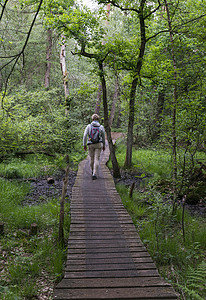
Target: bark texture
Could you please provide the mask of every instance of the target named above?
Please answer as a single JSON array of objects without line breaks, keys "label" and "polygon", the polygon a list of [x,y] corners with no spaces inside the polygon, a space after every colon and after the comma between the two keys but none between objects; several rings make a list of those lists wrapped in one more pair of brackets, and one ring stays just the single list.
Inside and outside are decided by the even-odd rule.
[{"label": "bark texture", "polygon": [[177,92],[177,64],[175,55],[174,44],[174,35],[173,33],[171,20],[169,7],[168,2],[167,0],[164,0],[167,14],[167,18],[170,36],[171,47],[171,51],[173,64],[174,75],[173,76],[174,80],[173,91],[173,117],[172,126],[173,146],[173,213],[174,213],[176,209],[177,191],[177,147],[176,126],[176,121],[177,101],[177,97],[178,99]]},{"label": "bark texture", "polygon": [[113,175],[115,178],[119,178],[121,177],[118,163],[116,158],[114,145],[113,144],[111,134],[111,129],[109,125],[108,111],[107,96],[106,82],[104,74],[103,63],[102,61],[99,62],[100,76],[102,87],[103,97],[104,115],[104,123],[105,129],[107,136],[110,152],[111,162],[112,160],[113,171]]},{"label": "bark texture", "polygon": [[68,104],[69,93],[68,76],[66,64],[66,47],[65,43],[64,36],[62,36],[62,43],[60,55],[60,64],[63,77],[63,81],[65,94],[65,115],[68,115],[68,110],[69,102]]},{"label": "bark texture", "polygon": [[145,27],[144,8],[146,0],[142,0],[140,3],[139,14],[140,29],[141,39],[140,49],[139,54],[136,65],[132,83],[131,87],[129,107],[129,120],[128,124],[127,143],[127,148],[125,162],[125,166],[126,168],[130,168],[132,164],[132,155],[133,137],[133,133],[135,109],[135,103],[136,91],[138,83],[138,79],[140,76],[144,54],[145,52],[146,40]]},{"label": "bark texture", "polygon": [[111,129],[109,125],[108,110],[107,95],[106,80],[105,80],[103,63],[109,53],[109,52],[104,56],[106,57],[99,59],[99,55],[86,52],[85,50],[85,46],[83,43],[82,46],[81,50],[79,54],[86,57],[95,59],[98,64],[99,68],[100,79],[102,88],[103,97],[104,117],[104,123],[105,129],[107,136],[110,152],[111,162],[112,160],[113,172],[113,176],[116,178],[121,178],[119,166],[117,160],[115,153],[115,149],[112,140],[111,133]]},{"label": "bark texture", "polygon": [[45,88],[48,89],[50,85],[50,79],[51,63],[52,46],[52,31],[53,30],[49,29],[47,31],[47,42],[46,59],[46,63],[45,80]]},{"label": "bark texture", "polygon": [[97,97],[97,99],[95,109],[95,113],[98,114],[99,114],[100,110],[101,101],[102,91],[102,85],[100,84],[98,88]]},{"label": "bark texture", "polygon": [[109,119],[109,126],[112,127],[113,121],[115,116],[116,108],[116,104],[119,98],[119,86],[118,79],[116,76],[115,85],[115,90],[113,99],[112,106]]},{"label": "bark texture", "polygon": [[60,202],[60,209],[59,226],[59,232],[58,239],[60,244],[63,244],[64,242],[64,232],[63,228],[64,222],[64,208],[65,198],[67,190],[68,181],[69,173],[69,164],[66,168],[65,174],[65,178],[63,180],[62,194]]}]

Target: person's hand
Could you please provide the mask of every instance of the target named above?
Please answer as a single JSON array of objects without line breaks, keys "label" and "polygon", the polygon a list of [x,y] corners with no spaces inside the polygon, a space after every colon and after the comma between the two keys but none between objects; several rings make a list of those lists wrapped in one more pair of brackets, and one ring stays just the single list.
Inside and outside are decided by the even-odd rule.
[{"label": "person's hand", "polygon": [[85,144],[84,148],[84,151],[87,151],[87,146]]},{"label": "person's hand", "polygon": [[105,146],[103,146],[103,151],[105,151]]}]

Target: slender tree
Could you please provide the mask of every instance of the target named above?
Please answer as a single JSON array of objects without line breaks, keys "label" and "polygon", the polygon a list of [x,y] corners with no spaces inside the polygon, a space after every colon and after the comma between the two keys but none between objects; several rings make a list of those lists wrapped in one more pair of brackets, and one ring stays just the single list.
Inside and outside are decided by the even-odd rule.
[{"label": "slender tree", "polygon": [[0,20],[0,22],[2,18],[5,10],[6,8],[6,6],[9,0],[5,0],[6,1],[2,4],[1,5],[1,9]]},{"label": "slender tree", "polygon": [[65,97],[65,114],[67,117],[68,113],[68,104],[69,90],[68,79],[68,75],[66,63],[66,51],[65,38],[63,34],[62,35],[62,42],[60,54],[60,63],[62,74],[64,87]]},{"label": "slender tree", "polygon": [[117,159],[115,153],[115,149],[112,140],[111,132],[111,128],[109,124],[108,107],[107,94],[107,90],[105,77],[104,66],[104,62],[106,58],[109,53],[107,53],[103,58],[101,53],[100,56],[96,54],[87,53],[85,50],[84,46],[82,46],[81,53],[81,55],[90,58],[94,58],[96,61],[98,65],[99,69],[99,75],[101,83],[102,89],[103,98],[104,116],[104,122],[105,130],[107,134],[107,138],[109,146],[111,159],[113,168],[113,176],[116,178],[120,178],[121,176],[119,167]]},{"label": "slender tree", "polygon": [[[36,21],[38,15],[40,11],[43,1],[44,0],[40,0],[38,4],[37,8],[32,21],[22,48],[19,52],[13,55],[8,56],[4,56],[0,57],[0,59],[7,59],[8,61],[0,67],[0,71],[7,67],[7,66],[11,65],[10,71],[9,71],[7,76],[4,82],[4,91],[2,99],[2,107],[3,105],[3,101],[6,94],[7,87],[9,82],[9,80],[17,64],[21,57],[24,57],[25,50],[28,44],[28,42],[30,38],[32,30]],[[6,0],[5,2],[1,13],[0,20],[1,22],[6,5],[8,4]]]},{"label": "slender tree", "polygon": [[110,123],[109,125],[108,108],[106,82],[104,74],[103,62],[99,60],[100,77],[102,84],[103,96],[104,114],[104,123],[108,141],[109,145],[111,159],[113,167],[113,176],[116,178],[120,178],[121,176],[117,160],[115,153],[115,149],[112,141],[111,130]]},{"label": "slender tree", "polygon": [[174,203],[173,208],[173,212],[174,212],[176,208],[177,192],[177,143],[176,128],[176,124],[177,104],[178,97],[177,92],[177,65],[174,47],[174,37],[172,28],[172,24],[171,20],[169,7],[168,2],[167,0],[164,0],[167,15],[167,19],[169,30],[171,46],[171,50],[173,65],[173,70],[174,70],[173,74],[174,79],[173,90],[173,119],[172,126],[173,146],[173,199]]},{"label": "slender tree", "polygon": [[66,10],[63,10],[65,13],[63,15],[62,6],[57,14],[50,14],[50,23],[54,23],[54,27],[58,24],[57,28],[65,37],[74,38],[77,44],[75,52],[71,52],[76,55],[83,56],[90,59],[94,59],[97,65],[99,70],[99,74],[100,82],[102,86],[103,101],[104,111],[104,123],[110,150],[110,152],[113,168],[114,177],[120,177],[120,172],[113,145],[111,135],[111,129],[109,125],[107,98],[106,82],[104,72],[104,64],[107,58],[111,52],[110,49],[107,49],[107,46],[102,44],[105,35],[105,31],[100,24],[99,20],[89,11],[81,10],[77,7],[72,7]]},{"label": "slender tree", "polygon": [[97,95],[97,99],[95,109],[95,113],[98,114],[99,114],[101,102],[102,90],[102,86],[100,83],[98,88]]},{"label": "slender tree", "polygon": [[109,126],[112,127],[113,122],[115,115],[116,108],[116,104],[119,98],[119,84],[117,75],[116,73],[115,84],[115,89],[113,98],[112,105],[110,113],[109,122]]},{"label": "slender tree", "polygon": [[46,63],[45,80],[45,88],[48,89],[50,85],[50,80],[51,66],[51,62],[52,46],[52,31],[51,29],[47,29],[47,42],[46,59]]},{"label": "slender tree", "polygon": [[133,136],[134,121],[135,113],[135,107],[136,91],[138,84],[140,80],[141,72],[145,51],[147,41],[146,34],[146,27],[145,20],[151,16],[155,12],[159,9],[160,3],[158,0],[158,6],[152,11],[148,13],[146,5],[147,0],[140,0],[138,7],[130,1],[111,1],[99,0],[98,3],[110,3],[125,13],[132,12],[137,14],[139,20],[140,32],[140,36],[139,53],[134,67],[131,74],[132,78],[131,86],[130,90],[129,107],[128,125],[127,138],[127,148],[125,162],[125,167],[127,168],[131,167],[132,163],[132,158]]}]

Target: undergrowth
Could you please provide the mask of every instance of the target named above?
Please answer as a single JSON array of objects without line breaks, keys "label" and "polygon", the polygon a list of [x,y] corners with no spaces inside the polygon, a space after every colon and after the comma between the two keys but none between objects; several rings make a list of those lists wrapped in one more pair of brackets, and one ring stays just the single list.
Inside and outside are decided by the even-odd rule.
[{"label": "undergrowth", "polygon": [[[159,188],[159,181],[164,178],[170,179],[171,169],[171,163],[169,154],[164,151],[138,150],[133,152],[134,162],[132,170],[136,170],[138,174],[140,171],[150,175],[147,179],[142,180],[142,184],[134,191],[132,198],[129,197],[129,187],[119,184],[116,186],[125,207],[130,214],[136,227],[141,239],[147,248],[150,254],[154,260],[162,276],[172,283],[176,291],[180,294],[179,299],[200,299],[202,300],[206,298],[205,273],[206,264],[205,260],[206,240],[206,227],[204,218],[191,215],[187,210],[185,213],[184,219],[185,235],[185,241],[183,237],[182,218],[183,209],[179,206],[175,215],[172,214],[172,203],[169,188],[168,193],[162,192]],[[123,166],[125,152],[124,145],[117,149],[117,157],[121,167]]]},{"label": "undergrowth", "polygon": [[[22,159],[14,159],[8,162],[0,163],[0,222],[4,222],[4,234],[0,236],[0,261],[1,265],[0,292],[0,299],[11,300],[16,299],[20,300],[38,298],[41,294],[52,300],[52,295],[54,282],[60,279],[62,275],[62,270],[66,255],[66,249],[58,244],[58,228],[60,204],[58,198],[47,199],[47,202],[38,205],[28,206],[22,205],[23,201],[30,190],[30,185],[26,179],[33,177],[50,175],[57,171],[61,162],[61,167],[64,166],[62,161],[55,162],[46,157],[33,155]],[[64,227],[65,239],[67,239],[70,225],[70,219],[69,204],[65,202],[65,218]],[[30,226],[35,223],[38,227],[38,232],[35,236],[30,234]]]}]

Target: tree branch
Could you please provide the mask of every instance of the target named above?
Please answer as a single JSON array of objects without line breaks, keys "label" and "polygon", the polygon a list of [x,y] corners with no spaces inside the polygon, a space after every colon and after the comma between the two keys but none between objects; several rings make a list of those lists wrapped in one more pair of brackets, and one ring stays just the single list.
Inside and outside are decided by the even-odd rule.
[{"label": "tree branch", "polygon": [[[6,94],[6,92],[8,84],[9,79],[20,57],[24,52],[26,47],[31,34],[31,32],[33,28],[35,22],[38,14],[40,10],[41,6],[43,2],[43,0],[40,0],[39,5],[37,9],[36,13],[34,17],[29,30],[27,36],[26,40],[22,49],[19,54],[16,55],[16,59],[13,65],[11,70],[8,75],[6,79],[4,91],[2,101],[2,108],[4,108],[3,105],[3,101]],[[14,59],[13,59],[7,64],[11,63]]]},{"label": "tree branch", "polygon": [[199,16],[188,21],[180,25],[174,26],[174,28],[182,28],[184,26],[188,25],[188,24],[196,21],[202,18],[206,17],[206,14],[202,14],[204,15]]},{"label": "tree branch", "polygon": [[160,0],[158,0],[158,7],[156,8],[152,11],[146,16],[143,18],[146,19],[149,17],[159,9],[161,5]]},{"label": "tree branch", "polygon": [[161,31],[160,31],[152,36],[150,36],[150,37],[146,39],[146,43],[147,42],[152,39],[159,35],[159,34],[163,33],[167,33],[170,31],[168,30],[163,30]]},{"label": "tree branch", "polygon": [[75,52],[71,51],[72,54],[75,55],[81,55],[85,57],[87,57],[91,59],[93,58],[97,60],[95,61],[101,61],[103,63],[106,59],[107,57],[112,51],[109,50],[102,59],[101,57],[100,59],[100,56],[96,54],[92,53],[89,53],[85,51],[85,49],[86,45],[84,44],[80,45],[82,46],[80,51],[79,52]]},{"label": "tree branch", "polygon": [[4,11],[6,7],[6,5],[8,1],[9,0],[5,0],[5,1],[3,5],[0,17],[0,22],[3,16]]},{"label": "tree branch", "polygon": [[114,6],[122,10],[123,11],[133,11],[137,13],[140,13],[140,10],[134,8],[130,8],[124,7],[120,5],[119,6],[116,2],[115,4],[115,1],[99,1],[100,5],[101,4],[105,3],[103,4],[108,4],[110,3]]}]

